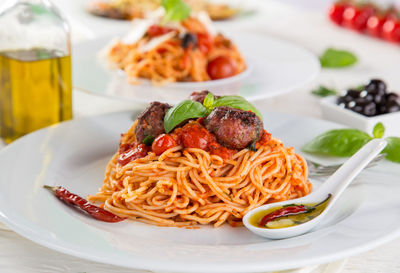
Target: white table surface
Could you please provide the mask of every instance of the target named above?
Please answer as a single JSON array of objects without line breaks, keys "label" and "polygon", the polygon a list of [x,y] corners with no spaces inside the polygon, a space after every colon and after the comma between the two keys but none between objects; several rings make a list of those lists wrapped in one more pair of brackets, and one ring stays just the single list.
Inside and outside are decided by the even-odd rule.
[{"label": "white table surface", "polygon": [[[310,89],[321,84],[340,88],[365,82],[372,77],[380,77],[386,80],[392,89],[400,92],[400,47],[349,32],[336,27],[327,20],[325,8],[329,0],[299,0],[265,1],[246,1],[246,5],[257,6],[257,14],[248,18],[230,22],[224,22],[219,24],[220,29],[239,28],[257,31],[262,35],[272,35],[302,45],[318,55],[329,46],[348,49],[356,53],[360,61],[355,67],[339,70],[323,70],[318,78],[312,83],[289,94],[255,103],[258,108],[307,116],[321,117],[318,99],[310,95]],[[137,271],[87,261],[56,252],[38,245],[22,237],[11,231],[0,230],[0,272],[15,273],[87,272],[114,272],[121,273]],[[311,267],[295,271],[305,273],[332,273],[336,272],[349,273],[393,273],[400,272],[400,238],[370,251],[329,265]],[[73,32],[72,36],[74,43],[126,29],[126,25],[120,22],[112,22],[92,17],[86,14],[82,9],[85,1],[81,0],[53,0],[66,13],[71,23]],[[80,92],[74,90],[74,110],[76,118],[121,110],[143,108],[144,105],[124,101],[114,100]]]}]

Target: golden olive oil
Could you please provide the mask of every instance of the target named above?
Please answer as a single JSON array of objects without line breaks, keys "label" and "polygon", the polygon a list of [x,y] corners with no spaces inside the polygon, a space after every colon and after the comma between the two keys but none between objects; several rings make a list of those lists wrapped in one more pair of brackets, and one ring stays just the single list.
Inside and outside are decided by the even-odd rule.
[{"label": "golden olive oil", "polygon": [[[271,229],[284,228],[302,224],[311,220],[320,215],[325,209],[327,207],[330,196],[322,202],[317,204],[318,203],[308,204],[292,204],[293,206],[297,206],[302,205],[309,208],[313,207],[314,209],[309,212],[294,215],[279,217],[279,218],[268,223],[265,227],[263,226],[262,228],[269,228]],[[259,224],[261,220],[264,216],[273,212],[280,209],[284,208],[284,206],[276,206],[265,210],[261,210],[255,213],[250,217],[249,221],[252,225],[257,227],[261,227]]]},{"label": "golden olive oil", "polygon": [[0,136],[8,143],[28,133],[55,123],[72,118],[72,93],[71,70],[71,60],[70,56],[64,56],[55,51],[43,49],[25,50],[0,52]]}]

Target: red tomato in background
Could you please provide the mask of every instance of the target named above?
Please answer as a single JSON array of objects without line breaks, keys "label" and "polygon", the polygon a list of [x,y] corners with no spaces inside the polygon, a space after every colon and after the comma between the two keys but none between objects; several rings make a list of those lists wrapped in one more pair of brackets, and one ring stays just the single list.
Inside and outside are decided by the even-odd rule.
[{"label": "red tomato in background", "polygon": [[382,30],[382,38],[383,38],[388,41],[396,43],[400,43],[400,21],[396,19],[392,18],[387,20],[386,21],[383,25]]},{"label": "red tomato in background", "polygon": [[147,33],[150,37],[154,37],[163,35],[174,30],[174,29],[167,27],[160,26],[156,25],[151,25],[147,31]]},{"label": "red tomato in background", "polygon": [[372,36],[379,38],[382,36],[382,29],[384,22],[385,24],[386,19],[378,15],[374,15],[370,17],[367,22],[367,26],[366,33]]},{"label": "red tomato in background", "polygon": [[206,33],[198,33],[196,34],[197,38],[197,43],[199,50],[206,54],[211,51],[212,47],[213,49],[214,42],[211,36]]},{"label": "red tomato in background", "polygon": [[219,56],[209,62],[207,68],[207,72],[211,79],[215,80],[216,79],[221,79],[233,76],[237,73],[237,69],[236,64],[232,58],[225,56]]},{"label": "red tomato in background", "polygon": [[366,29],[368,19],[373,15],[375,11],[373,7],[367,6],[360,7],[358,6],[350,6],[345,9],[345,10],[343,14],[343,26],[344,26],[359,32],[364,32]]},{"label": "red tomato in background", "polygon": [[167,150],[176,146],[177,146],[177,144],[175,140],[169,135],[165,134],[161,134],[154,140],[152,146],[152,150],[156,155],[160,155]]},{"label": "red tomato in background", "polygon": [[367,24],[367,28],[366,33],[372,36],[379,38],[383,38],[383,26],[387,20],[396,20],[397,16],[395,11],[391,10],[386,12],[386,14],[377,14],[373,15],[368,19]]},{"label": "red tomato in background", "polygon": [[349,5],[345,3],[341,3],[339,2],[331,5],[329,9],[329,18],[335,23],[339,25],[341,25],[343,21],[343,14],[345,10]]}]

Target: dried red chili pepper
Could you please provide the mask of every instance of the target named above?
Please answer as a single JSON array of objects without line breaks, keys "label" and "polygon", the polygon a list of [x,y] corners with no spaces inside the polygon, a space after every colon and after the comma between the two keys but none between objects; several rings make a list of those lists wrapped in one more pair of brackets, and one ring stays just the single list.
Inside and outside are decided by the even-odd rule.
[{"label": "dried red chili pepper", "polygon": [[294,205],[292,206],[284,207],[275,211],[272,212],[266,215],[260,220],[259,225],[264,228],[266,224],[271,221],[277,218],[287,216],[294,215],[307,212],[309,210],[303,205]]},{"label": "dried red chili pepper", "polygon": [[57,198],[68,204],[79,208],[87,213],[94,218],[101,221],[108,222],[119,222],[124,220],[127,218],[120,217],[112,213],[94,205],[90,203],[85,199],[77,195],[70,192],[63,187],[59,186],[52,187],[45,185],[43,187],[53,192]]}]

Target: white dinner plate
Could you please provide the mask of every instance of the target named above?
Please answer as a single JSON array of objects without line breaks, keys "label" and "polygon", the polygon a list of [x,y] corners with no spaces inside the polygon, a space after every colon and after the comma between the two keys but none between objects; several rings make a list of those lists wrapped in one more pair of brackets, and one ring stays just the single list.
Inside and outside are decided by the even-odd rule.
[{"label": "white dinner plate", "polygon": [[[132,122],[132,113],[124,112],[75,120],[41,130],[17,140],[0,152],[0,220],[21,235],[49,248],[90,260],[127,267],[151,270],[158,272],[256,272],[289,269],[314,264],[326,263],[365,251],[392,239],[400,233],[399,165],[385,161],[377,167],[363,172],[352,184],[318,228],[304,235],[284,240],[270,240],[258,237],[243,227],[235,228],[225,225],[219,228],[204,225],[198,229],[190,229],[154,226],[132,221],[125,221],[118,223],[106,223],[95,220],[62,203],[41,186],[45,184],[61,185],[82,196],[95,193],[102,184],[106,164],[118,147],[120,133],[125,132]],[[265,128],[275,136],[281,138],[287,146],[294,146],[297,151],[311,138],[328,129],[341,127],[334,123],[316,119],[297,117],[274,113],[264,113]],[[312,181],[314,187],[318,188],[318,181]]]},{"label": "white dinner plate", "polygon": [[251,101],[276,96],[299,88],[311,81],[317,76],[320,70],[320,65],[316,56],[303,48],[281,40],[254,32],[235,31],[226,35],[236,44],[246,60],[248,67],[245,71],[233,77],[220,80],[201,82],[172,83],[161,86],[154,86],[147,80],[142,80],[140,85],[129,84],[125,73],[120,70],[111,69],[107,62],[104,49],[115,38],[111,37],[105,37],[87,41],[77,44],[73,49],[73,75],[74,87],[81,90],[96,94],[132,100],[140,102],[163,101],[171,103],[179,102],[195,90],[210,90],[219,95],[236,93]]}]

